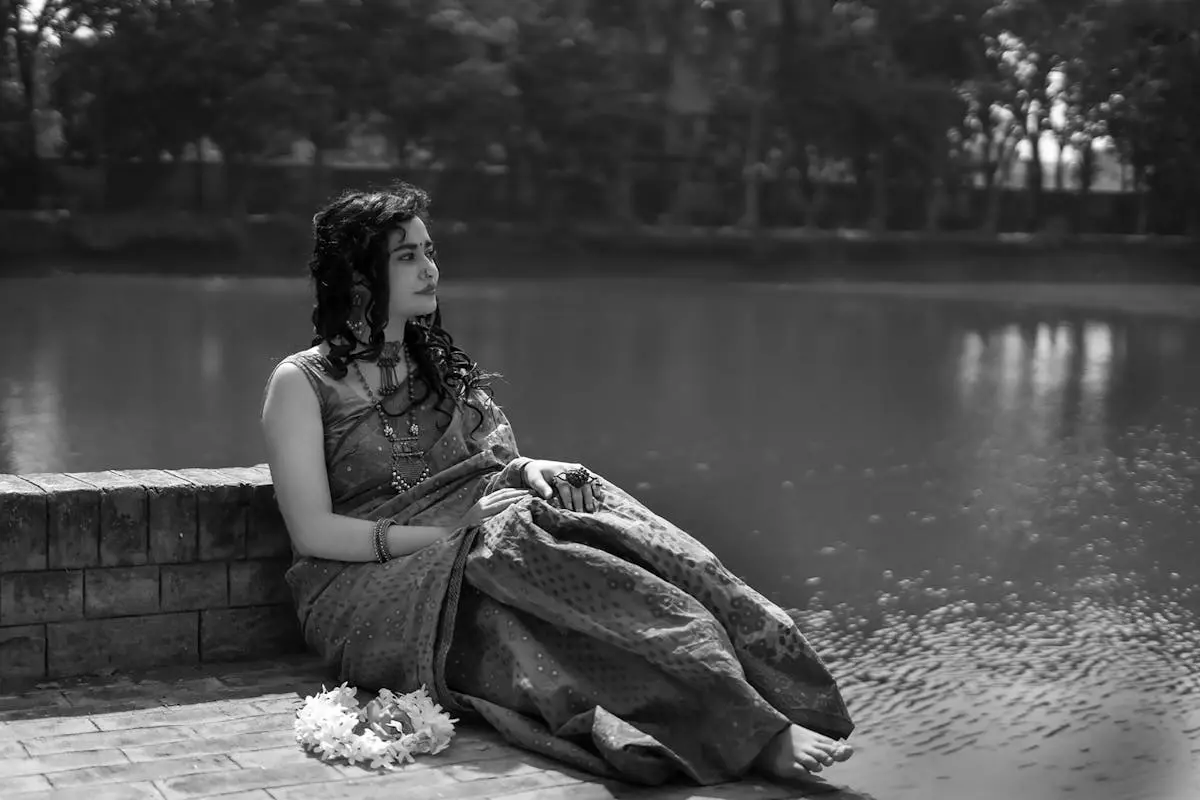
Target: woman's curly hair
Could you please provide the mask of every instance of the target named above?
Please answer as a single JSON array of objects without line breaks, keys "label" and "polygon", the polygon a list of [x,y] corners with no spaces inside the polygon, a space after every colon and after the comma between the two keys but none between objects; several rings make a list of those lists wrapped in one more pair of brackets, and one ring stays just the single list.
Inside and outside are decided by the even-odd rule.
[{"label": "woman's curly hair", "polygon": [[[328,359],[333,377],[343,379],[352,360],[373,361],[381,353],[388,316],[389,281],[387,235],[415,217],[426,218],[430,201],[425,191],[401,181],[387,190],[346,191],[318,212],[313,219],[314,248],[309,264],[316,295],[312,318],[314,329],[313,345],[327,343],[329,350]],[[417,402],[424,402],[430,390],[436,394],[435,406],[445,414],[445,400],[477,411],[482,425],[485,410],[476,403],[479,391],[491,398],[490,380],[498,376],[485,372],[460,348],[442,326],[440,306],[432,315],[406,324],[403,336],[427,391]],[[354,292],[360,286],[368,291],[363,315],[370,332],[368,341],[360,344],[351,327]]]}]

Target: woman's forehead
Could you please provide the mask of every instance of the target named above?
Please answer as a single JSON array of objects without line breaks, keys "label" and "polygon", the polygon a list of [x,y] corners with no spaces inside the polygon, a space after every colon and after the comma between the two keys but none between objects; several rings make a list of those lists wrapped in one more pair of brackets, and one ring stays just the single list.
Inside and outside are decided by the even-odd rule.
[{"label": "woman's forehead", "polygon": [[389,232],[388,237],[389,246],[394,246],[401,243],[420,245],[432,240],[423,221],[419,217],[415,217]]}]

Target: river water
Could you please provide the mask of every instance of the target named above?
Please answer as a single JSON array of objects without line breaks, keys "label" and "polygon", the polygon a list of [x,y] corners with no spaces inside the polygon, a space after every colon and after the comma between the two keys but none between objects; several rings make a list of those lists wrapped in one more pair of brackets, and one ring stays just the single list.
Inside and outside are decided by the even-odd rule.
[{"label": "river water", "polygon": [[[825,774],[851,798],[1200,798],[1200,594],[1200,489],[1200,322],[1003,301],[968,301],[682,280],[448,283],[442,299],[448,326],[472,356],[506,376],[496,389],[528,454],[586,462],[707,543],[734,570],[782,605],[803,609],[809,635],[840,678],[857,722],[855,759]],[[0,283],[0,472],[246,465],[265,460],[256,419],[264,381],[278,358],[309,345],[309,293],[304,282],[64,276]]]}]

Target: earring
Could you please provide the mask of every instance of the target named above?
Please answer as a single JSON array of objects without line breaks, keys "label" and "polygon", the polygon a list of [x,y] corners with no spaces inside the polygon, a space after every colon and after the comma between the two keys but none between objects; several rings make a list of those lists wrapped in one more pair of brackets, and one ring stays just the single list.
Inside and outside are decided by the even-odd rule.
[{"label": "earring", "polygon": [[352,310],[347,325],[357,340],[365,342],[369,332],[365,320],[365,302],[368,292],[363,287],[357,287],[353,290],[352,299]]}]

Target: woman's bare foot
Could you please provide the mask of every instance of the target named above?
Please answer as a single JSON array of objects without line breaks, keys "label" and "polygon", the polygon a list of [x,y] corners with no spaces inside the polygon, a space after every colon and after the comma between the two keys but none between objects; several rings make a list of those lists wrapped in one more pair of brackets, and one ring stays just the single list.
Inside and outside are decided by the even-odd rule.
[{"label": "woman's bare foot", "polygon": [[848,759],[854,753],[851,746],[797,725],[791,725],[772,739],[755,760],[754,768],[770,777],[788,780],[802,777],[819,772],[826,766]]}]

